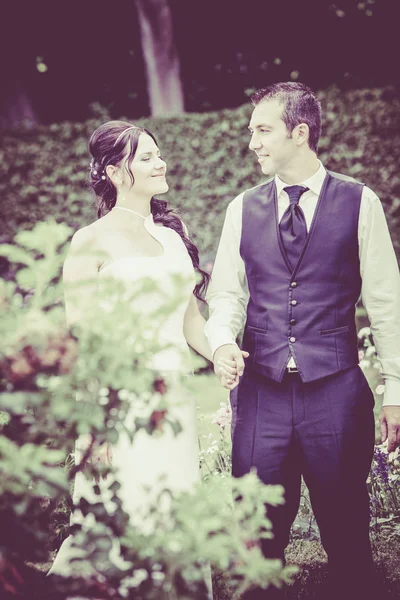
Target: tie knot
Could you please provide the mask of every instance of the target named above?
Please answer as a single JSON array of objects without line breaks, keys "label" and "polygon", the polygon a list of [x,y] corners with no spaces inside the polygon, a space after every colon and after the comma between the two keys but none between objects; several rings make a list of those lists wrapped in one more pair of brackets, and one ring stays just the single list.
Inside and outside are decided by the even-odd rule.
[{"label": "tie knot", "polygon": [[290,202],[290,204],[296,204],[298,203],[301,196],[304,192],[308,190],[308,188],[307,187],[294,185],[294,186],[285,187],[284,190],[288,194]]}]

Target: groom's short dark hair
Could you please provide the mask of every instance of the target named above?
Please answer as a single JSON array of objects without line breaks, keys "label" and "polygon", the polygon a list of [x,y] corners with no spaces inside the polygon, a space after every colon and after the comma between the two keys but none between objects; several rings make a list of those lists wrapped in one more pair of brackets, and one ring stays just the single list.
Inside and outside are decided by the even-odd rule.
[{"label": "groom's short dark hair", "polygon": [[301,123],[306,123],[309,128],[309,145],[311,150],[317,152],[319,139],[321,132],[321,106],[313,91],[304,84],[296,82],[283,82],[272,84],[255,92],[251,97],[251,102],[255,106],[264,101],[275,99],[283,106],[282,118],[290,134],[296,126]]}]

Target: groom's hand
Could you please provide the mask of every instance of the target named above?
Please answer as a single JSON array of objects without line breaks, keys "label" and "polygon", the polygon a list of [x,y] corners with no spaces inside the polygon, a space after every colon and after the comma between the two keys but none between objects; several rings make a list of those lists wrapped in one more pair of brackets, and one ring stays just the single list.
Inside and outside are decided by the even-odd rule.
[{"label": "groom's hand", "polygon": [[248,357],[249,353],[241,350],[236,344],[226,344],[218,348],[214,354],[213,360],[215,373],[219,379],[222,386],[232,391],[239,383],[239,377],[243,374],[245,366],[244,359]]},{"label": "groom's hand", "polygon": [[388,440],[388,453],[393,452],[400,444],[400,406],[387,406],[382,407],[380,418],[380,423],[381,439],[382,443]]}]

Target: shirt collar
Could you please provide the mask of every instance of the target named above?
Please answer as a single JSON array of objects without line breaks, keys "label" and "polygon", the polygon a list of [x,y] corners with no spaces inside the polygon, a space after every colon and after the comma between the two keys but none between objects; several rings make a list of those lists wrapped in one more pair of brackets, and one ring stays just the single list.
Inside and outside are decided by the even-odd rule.
[{"label": "shirt collar", "polygon": [[[309,178],[305,180],[292,185],[300,185],[306,187],[318,196],[319,196],[326,174],[326,170],[319,160],[319,168],[316,173]],[[279,197],[283,189],[289,185],[280,179],[278,175],[275,175],[275,183],[277,191],[277,197]]]}]

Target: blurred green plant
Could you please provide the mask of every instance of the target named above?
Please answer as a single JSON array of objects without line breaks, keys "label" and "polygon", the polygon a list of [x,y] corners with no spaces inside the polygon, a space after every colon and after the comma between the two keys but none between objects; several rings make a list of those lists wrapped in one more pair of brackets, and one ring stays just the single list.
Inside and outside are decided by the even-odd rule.
[{"label": "blurred green plant", "polygon": [[[295,568],[264,559],[257,543],[260,537],[271,535],[271,524],[265,514],[265,504],[275,505],[283,502],[283,488],[263,486],[254,473],[241,480],[210,480],[189,494],[177,494],[165,489],[148,507],[155,526],[146,532],[136,529],[125,512],[119,496],[118,470],[109,464],[100,471],[105,478],[100,485],[94,482],[100,470],[86,460],[90,458],[94,442],[115,444],[121,435],[133,439],[140,429],[153,436],[161,427],[171,427],[176,434],[181,428],[173,412],[174,398],[166,394],[169,382],[148,367],[151,357],[163,348],[157,341],[157,323],[174,308],[180,297],[179,279],[175,298],[163,302],[156,315],[144,319],[132,309],[132,298],[142,294],[160,294],[152,282],[142,280],[134,290],[118,286],[116,280],[99,282],[98,292],[82,322],[72,328],[66,326],[61,297],[60,270],[70,229],[52,222],[40,222],[30,231],[18,232],[15,245],[0,244],[0,255],[19,265],[14,281],[1,281],[0,304],[8,315],[0,324],[0,404],[1,426],[0,449],[0,566],[0,585],[9,597],[65,598],[69,596],[158,600],[161,593],[168,592],[171,598],[208,598],[205,577],[209,563],[225,573],[236,597],[252,585],[280,585],[291,578]],[[74,576],[47,578],[31,565],[48,561],[51,543],[62,528],[61,512],[64,516],[74,476],[81,469],[93,482],[94,502],[81,498],[76,507],[85,519],[73,523],[74,544],[82,556],[74,565]],[[86,435],[90,441],[79,465],[71,462],[75,440]],[[162,495],[172,499],[161,512]],[[115,560],[110,551],[116,549],[119,559]]]}]

